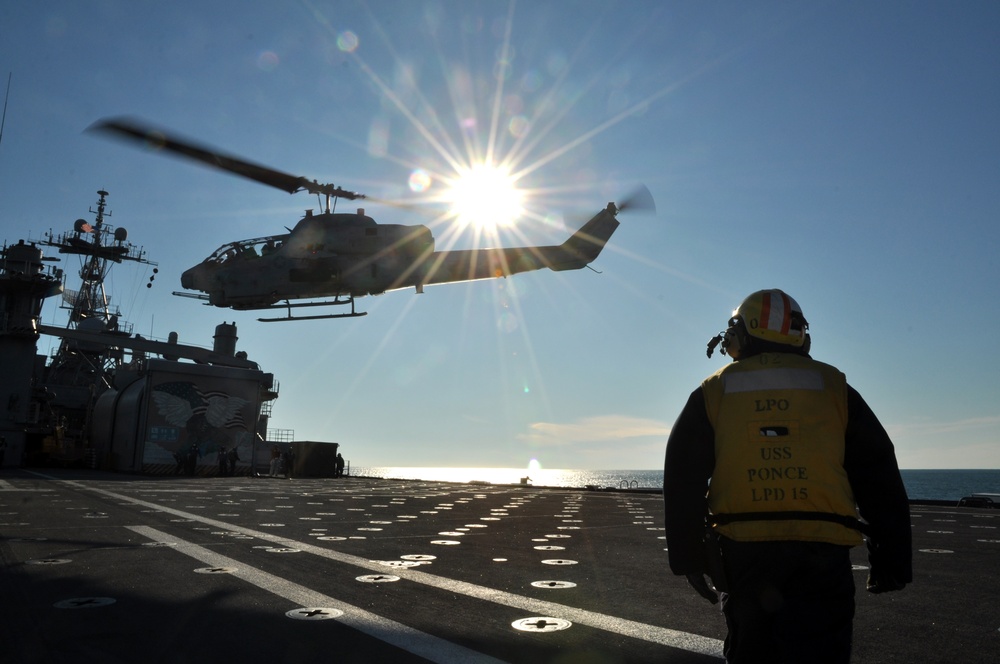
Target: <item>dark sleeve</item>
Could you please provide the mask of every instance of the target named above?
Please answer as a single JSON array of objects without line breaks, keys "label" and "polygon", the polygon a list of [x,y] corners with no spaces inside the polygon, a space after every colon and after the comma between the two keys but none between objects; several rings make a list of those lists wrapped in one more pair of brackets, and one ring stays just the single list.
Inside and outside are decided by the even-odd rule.
[{"label": "dark sleeve", "polygon": [[704,549],[705,519],[708,512],[706,496],[708,483],[714,468],[714,431],[708,419],[703,393],[701,387],[691,394],[688,401],[671,430],[666,449],[663,490],[665,511],[665,527],[670,568],[677,575],[705,573]]},{"label": "dark sleeve", "polygon": [[871,542],[878,551],[880,559],[896,579],[908,583],[912,581],[912,536],[908,497],[898,467],[893,445],[888,435],[872,410],[857,391],[848,385],[848,422],[845,434],[845,457],[844,464],[861,516],[871,527]]}]

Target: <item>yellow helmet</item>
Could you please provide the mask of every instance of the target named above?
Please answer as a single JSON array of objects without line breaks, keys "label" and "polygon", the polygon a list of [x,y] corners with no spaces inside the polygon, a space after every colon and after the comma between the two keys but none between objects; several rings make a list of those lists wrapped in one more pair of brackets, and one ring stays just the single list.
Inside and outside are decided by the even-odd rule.
[{"label": "yellow helmet", "polygon": [[748,296],[733,313],[731,325],[737,320],[742,321],[748,335],[765,341],[799,348],[806,344],[808,324],[802,313],[801,308],[795,300],[781,290],[770,289],[755,292]]}]

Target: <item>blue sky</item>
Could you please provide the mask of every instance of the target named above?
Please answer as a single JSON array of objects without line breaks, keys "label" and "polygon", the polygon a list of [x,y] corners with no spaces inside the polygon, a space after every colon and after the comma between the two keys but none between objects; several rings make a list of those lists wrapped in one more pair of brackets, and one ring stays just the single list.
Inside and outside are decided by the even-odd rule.
[{"label": "blue sky", "polygon": [[[814,357],[839,366],[882,418],[904,468],[1000,468],[1000,388],[990,369],[999,322],[997,286],[1000,239],[1000,45],[994,37],[1000,14],[997,3],[816,2],[246,2],[174,2],[13,0],[0,6],[0,73],[13,75],[0,155],[0,237],[9,241],[71,227],[107,188],[112,219],[160,265],[153,289],[143,268],[121,267],[112,285],[116,302],[137,333],[207,346],[218,322],[237,322],[240,347],[281,383],[270,427],[295,430],[296,439],[337,441],[354,465],[526,467],[533,458],[546,468],[658,468],[670,426],[692,389],[727,358],[706,359],[703,348],[746,294],[760,288],[782,287],[800,302],[812,327]],[[628,215],[591,270],[523,274],[512,278],[399,292],[358,300],[363,319],[261,324],[253,313],[213,308],[172,296],[182,272],[228,241],[283,232],[318,202],[83,133],[99,117],[133,115],[274,168],[388,199],[413,200],[413,172],[447,173],[449,154],[467,165],[491,152],[522,168],[526,212],[514,227],[484,233],[442,222],[433,211],[364,205],[379,222],[429,224],[441,246],[556,244],[601,208],[645,182],[658,203],[656,216]],[[54,302],[48,302],[44,322],[64,323]],[[437,176],[428,192],[440,193],[447,183]]]}]

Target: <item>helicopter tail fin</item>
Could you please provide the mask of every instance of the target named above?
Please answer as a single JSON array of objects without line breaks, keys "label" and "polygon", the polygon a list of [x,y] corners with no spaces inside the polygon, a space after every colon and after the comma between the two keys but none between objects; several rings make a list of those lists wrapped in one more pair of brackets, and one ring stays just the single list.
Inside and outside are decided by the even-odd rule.
[{"label": "helicopter tail fin", "polygon": [[563,243],[554,248],[547,256],[547,266],[554,271],[579,269],[586,266],[598,257],[608,240],[616,230],[620,223],[616,218],[617,209],[613,203],[609,203],[607,207],[594,216],[579,230]]}]

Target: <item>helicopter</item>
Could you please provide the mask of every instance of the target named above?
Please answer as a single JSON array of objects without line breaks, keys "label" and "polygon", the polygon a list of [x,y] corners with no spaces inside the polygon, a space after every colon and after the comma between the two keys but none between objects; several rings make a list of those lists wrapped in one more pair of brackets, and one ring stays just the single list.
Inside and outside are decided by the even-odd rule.
[{"label": "helicopter", "polygon": [[[432,232],[424,225],[379,224],[361,208],[349,213],[335,212],[336,200],[365,200],[368,196],[262,166],[183,139],[134,118],[109,118],[96,121],[89,130],[170,153],[294,194],[303,191],[325,198],[322,212],[315,215],[311,209],[286,233],[228,242],[217,249],[199,264],[181,273],[181,290],[172,294],[201,300],[206,304],[238,310],[283,310],[282,316],[257,318],[263,322],[359,317],[368,313],[355,310],[355,298],[409,288],[421,294],[426,286],[501,277],[546,268],[556,271],[581,269],[595,260],[619,225],[616,215],[627,209],[656,210],[649,190],[642,186],[623,203],[609,203],[560,245],[436,251]],[[294,315],[293,310],[306,307],[333,307],[350,306],[350,312],[315,315]]]}]

